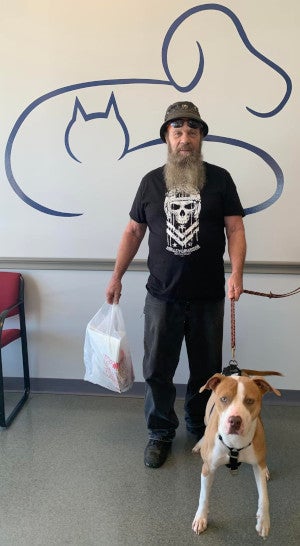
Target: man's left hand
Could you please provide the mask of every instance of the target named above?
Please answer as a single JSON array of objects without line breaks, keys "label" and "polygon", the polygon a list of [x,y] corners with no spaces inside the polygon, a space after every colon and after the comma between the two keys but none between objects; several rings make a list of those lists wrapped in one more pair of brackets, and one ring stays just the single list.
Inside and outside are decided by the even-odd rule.
[{"label": "man's left hand", "polygon": [[231,275],[228,279],[227,285],[228,289],[227,295],[230,300],[233,299],[238,302],[240,296],[243,292],[243,279],[242,275],[235,274],[231,274]]}]

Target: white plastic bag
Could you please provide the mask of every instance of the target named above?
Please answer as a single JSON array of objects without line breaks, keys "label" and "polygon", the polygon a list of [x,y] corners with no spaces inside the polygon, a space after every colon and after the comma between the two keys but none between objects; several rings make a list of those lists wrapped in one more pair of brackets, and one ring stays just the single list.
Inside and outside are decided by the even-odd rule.
[{"label": "white plastic bag", "polygon": [[134,375],[130,351],[126,335],[122,312],[119,304],[111,304],[105,303],[90,321],[87,325],[84,346],[84,361],[86,369],[84,380],[97,384],[111,390],[121,393],[130,389],[134,381]]}]

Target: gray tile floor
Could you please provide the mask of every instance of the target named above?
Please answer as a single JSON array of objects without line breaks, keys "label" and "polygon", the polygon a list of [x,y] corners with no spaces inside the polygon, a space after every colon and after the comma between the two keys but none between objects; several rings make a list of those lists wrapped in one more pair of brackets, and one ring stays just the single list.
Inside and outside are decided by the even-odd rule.
[{"label": "gray tile floor", "polygon": [[[191,530],[191,523],[197,506],[201,465],[200,458],[191,453],[191,443],[186,435],[183,424],[183,402],[179,400],[176,407],[181,423],[170,457],[162,469],[152,470],[143,466],[143,452],[147,437],[144,424],[142,399],[119,396],[84,396],[33,394],[20,414],[8,430],[0,429],[0,451],[1,457],[0,546],[43,546],[62,545],[83,546],[198,545],[213,546],[255,545],[262,541],[255,533],[255,517],[257,497],[252,467],[242,465],[238,476],[233,478],[225,467],[218,469],[212,493],[209,529],[202,535],[196,537]],[[263,414],[268,442],[268,462],[273,478],[269,485],[271,512],[271,532],[268,541],[269,546],[300,545],[299,421],[300,407],[264,406]]]}]

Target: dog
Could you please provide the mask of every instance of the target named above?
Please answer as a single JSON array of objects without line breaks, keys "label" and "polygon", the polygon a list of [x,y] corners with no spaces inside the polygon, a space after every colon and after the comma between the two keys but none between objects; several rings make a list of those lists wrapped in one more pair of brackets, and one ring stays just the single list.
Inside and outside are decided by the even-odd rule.
[{"label": "dog", "polygon": [[283,375],[278,372],[261,372],[252,370],[240,370],[241,374],[227,376],[220,373],[214,375],[200,388],[200,392],[209,389],[213,391],[207,403],[205,418],[206,429],[203,438],[193,447],[193,452],[201,454],[203,462],[201,477],[201,487],[198,508],[193,521],[192,528],[195,533],[199,534],[206,530],[207,526],[209,506],[209,496],[216,469],[221,465],[228,465],[233,473],[237,472],[239,465],[243,462],[252,464],[258,492],[258,505],[256,530],[261,537],[267,538],[270,527],[269,504],[267,485],[269,473],[266,463],[266,446],[264,430],[260,415],[263,394],[269,391],[281,397],[281,392],[272,387],[262,376],[267,375]]}]

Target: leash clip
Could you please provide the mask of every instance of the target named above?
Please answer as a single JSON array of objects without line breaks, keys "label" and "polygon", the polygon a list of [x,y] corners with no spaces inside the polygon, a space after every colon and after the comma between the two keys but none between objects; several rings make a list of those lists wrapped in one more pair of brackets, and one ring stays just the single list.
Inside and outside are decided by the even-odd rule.
[{"label": "leash clip", "polygon": [[226,376],[236,375],[241,376],[242,374],[241,370],[240,369],[236,360],[233,359],[229,361],[229,365],[227,367],[223,368],[222,374]]}]

